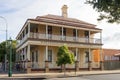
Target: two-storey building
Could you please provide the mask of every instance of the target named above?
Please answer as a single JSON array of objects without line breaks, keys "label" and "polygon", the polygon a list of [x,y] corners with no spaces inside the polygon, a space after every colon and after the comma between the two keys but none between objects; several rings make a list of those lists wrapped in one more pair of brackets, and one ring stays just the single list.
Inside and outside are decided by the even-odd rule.
[{"label": "two-storey building", "polygon": [[[46,71],[46,72],[54,70],[59,70],[62,68],[58,66],[57,66],[56,62],[57,58],[57,54],[59,46],[66,44],[73,53],[74,53],[77,65],[77,70],[83,69],[87,69],[91,70],[95,68],[100,68],[100,63],[98,62],[99,63],[94,62],[93,57],[92,51],[98,49],[100,49],[101,51],[102,45],[102,30],[98,28],[96,28],[96,25],[92,24],[76,19],[72,18],[68,18],[67,10],[67,6],[65,5],[61,8],[62,10],[62,16],[52,15],[49,14],[44,16],[38,16],[34,19],[27,19],[27,20],[21,30],[18,34],[16,38],[19,42],[17,46],[17,56],[16,54],[17,60],[15,61],[19,61],[22,66],[22,68],[27,70],[27,72],[33,71],[31,72],[40,71]],[[71,64],[73,65],[68,65],[66,66],[67,70],[70,70],[75,69],[75,64]],[[94,34],[99,34],[97,38],[95,38]]]}]

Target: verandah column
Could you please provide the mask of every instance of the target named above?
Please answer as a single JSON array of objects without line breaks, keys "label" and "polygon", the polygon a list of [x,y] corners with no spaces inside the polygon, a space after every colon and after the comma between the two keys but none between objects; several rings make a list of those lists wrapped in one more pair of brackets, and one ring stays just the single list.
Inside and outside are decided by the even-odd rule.
[{"label": "verandah column", "polygon": [[[103,61],[103,57],[102,50],[102,46],[100,49],[100,69],[103,70],[104,70],[104,66],[103,63],[104,65]],[[102,31],[100,31],[100,42],[102,45]]]},{"label": "verandah column", "polygon": [[31,73],[31,67],[30,54],[30,44],[28,44],[27,49],[27,73]]},{"label": "verandah column", "polygon": [[89,50],[89,58],[88,69],[90,72],[92,69],[92,55],[90,47]]},{"label": "verandah column", "polygon": [[75,63],[75,67],[76,71],[79,71],[79,66],[78,55],[78,48],[76,48],[76,55],[75,59],[76,57],[75,61],[76,59]]},{"label": "verandah column", "polygon": [[46,23],[46,39],[48,39],[48,25]]},{"label": "verandah column", "polygon": [[102,49],[101,47],[100,50],[100,69],[103,70],[104,70],[103,61]]},{"label": "verandah column", "polygon": [[49,67],[48,54],[48,46],[45,46],[45,72],[49,72]]},{"label": "verandah column", "polygon": [[30,22],[28,22],[28,37],[30,37]]}]

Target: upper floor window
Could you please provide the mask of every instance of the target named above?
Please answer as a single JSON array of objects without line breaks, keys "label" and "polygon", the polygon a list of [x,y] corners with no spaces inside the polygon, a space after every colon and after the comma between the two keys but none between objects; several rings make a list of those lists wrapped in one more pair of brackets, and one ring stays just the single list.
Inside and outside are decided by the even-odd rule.
[{"label": "upper floor window", "polygon": [[85,34],[85,37],[89,38],[89,31],[85,31],[84,36]]},{"label": "upper floor window", "polygon": [[48,26],[48,34],[52,34],[52,26]]},{"label": "upper floor window", "polygon": [[66,28],[63,28],[63,36],[66,36]]},{"label": "upper floor window", "polygon": [[38,33],[38,27],[36,27],[35,30],[36,33]]},{"label": "upper floor window", "polygon": [[76,37],[76,29],[73,29],[73,37]]},{"label": "upper floor window", "polygon": [[52,62],[52,50],[48,50],[48,61]]}]

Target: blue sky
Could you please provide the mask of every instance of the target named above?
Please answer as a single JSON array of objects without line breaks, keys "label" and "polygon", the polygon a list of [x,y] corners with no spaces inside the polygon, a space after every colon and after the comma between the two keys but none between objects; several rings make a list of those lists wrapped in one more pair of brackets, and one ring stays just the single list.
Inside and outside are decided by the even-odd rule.
[{"label": "blue sky", "polygon": [[[68,17],[76,18],[93,24],[96,24],[98,28],[104,29],[103,30],[103,35],[102,33],[103,39],[103,43],[104,43],[103,47],[106,48],[115,48],[119,49],[120,47],[120,25],[116,24],[110,24],[104,21],[99,22],[96,20],[98,16],[99,12],[98,14],[95,10],[94,11],[90,5],[84,4],[85,0],[0,0],[0,16],[2,16],[6,18],[8,25],[8,31],[9,37],[11,36],[14,40],[15,38],[27,19],[30,18],[35,18],[36,16],[40,16],[44,15],[49,14],[61,15],[61,9],[62,5],[67,4],[69,8],[68,9]],[[5,40],[5,31],[1,31],[5,29],[5,22],[4,20],[0,18],[0,38],[0,42],[4,40]]]}]

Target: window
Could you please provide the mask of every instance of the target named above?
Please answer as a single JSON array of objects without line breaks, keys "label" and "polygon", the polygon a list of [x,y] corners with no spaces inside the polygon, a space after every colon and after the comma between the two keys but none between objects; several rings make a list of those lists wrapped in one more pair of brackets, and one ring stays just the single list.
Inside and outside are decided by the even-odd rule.
[{"label": "window", "polygon": [[89,52],[86,51],[85,54],[85,62],[88,62],[89,60]]},{"label": "window", "polygon": [[38,27],[36,27],[35,32],[38,33]]},{"label": "window", "polygon": [[23,54],[22,58],[23,56],[23,60],[25,60],[25,56]]},{"label": "window", "polygon": [[76,40],[77,34],[76,29],[73,29],[73,40]]},{"label": "window", "polygon": [[76,56],[76,51],[74,50],[72,50],[72,52],[74,56],[75,58]]},{"label": "window", "polygon": [[38,62],[38,51],[35,51],[36,55],[35,53],[36,60],[34,61]]},{"label": "window", "polygon": [[34,61],[34,52],[32,52],[32,54],[31,59],[33,63]]},{"label": "window", "polygon": [[62,35],[62,27],[60,27],[60,35]]},{"label": "window", "polygon": [[38,51],[37,50],[33,52],[32,53],[31,58],[32,62],[38,62]]},{"label": "window", "polygon": [[73,37],[76,37],[76,29],[73,29]]},{"label": "window", "polygon": [[48,26],[48,34],[52,34],[52,26]]},{"label": "window", "polygon": [[48,61],[52,62],[52,50],[48,50]]},{"label": "window", "polygon": [[84,34],[86,39],[84,40],[87,42],[89,42],[89,31],[85,31],[85,33]]},{"label": "window", "polygon": [[85,33],[85,37],[89,38],[89,31],[85,31],[84,35]]},{"label": "window", "polygon": [[63,36],[66,36],[66,28],[63,28]]},{"label": "window", "polygon": [[48,39],[51,39],[52,37],[52,26],[48,26]]}]

